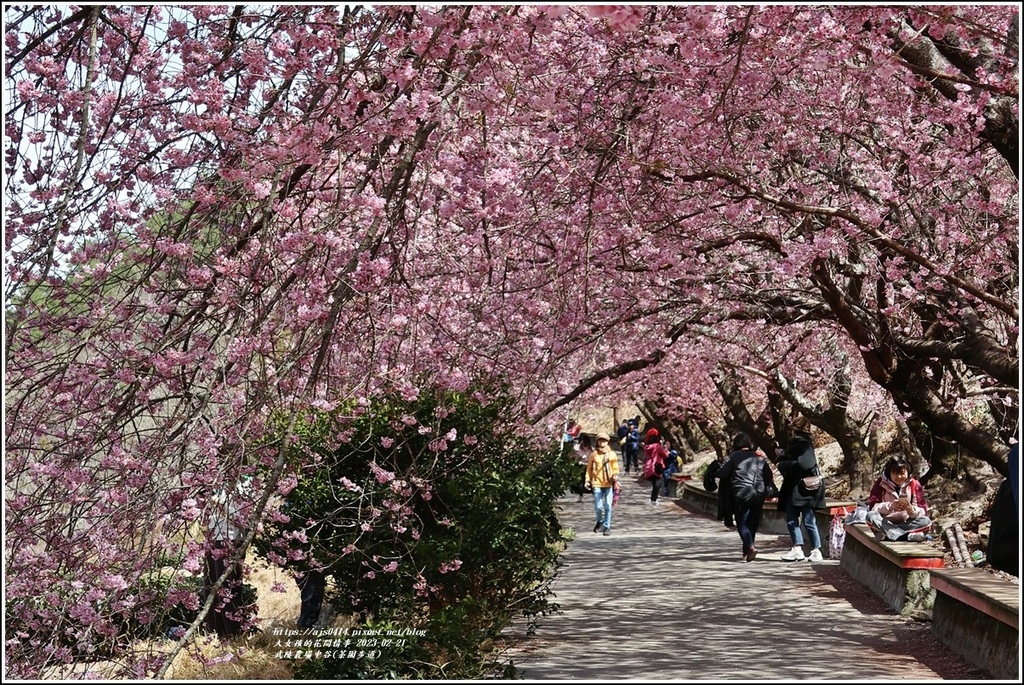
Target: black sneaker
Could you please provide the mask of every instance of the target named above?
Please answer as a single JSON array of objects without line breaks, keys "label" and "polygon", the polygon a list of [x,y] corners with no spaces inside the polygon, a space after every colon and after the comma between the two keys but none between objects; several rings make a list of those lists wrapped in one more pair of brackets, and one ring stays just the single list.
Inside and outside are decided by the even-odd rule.
[{"label": "black sneaker", "polygon": [[603,527],[603,535],[605,536],[609,536],[610,534],[610,528],[606,527]]},{"label": "black sneaker", "polygon": [[603,523],[601,522],[597,522],[593,528],[593,532],[595,533],[599,532],[602,527],[603,527]]}]

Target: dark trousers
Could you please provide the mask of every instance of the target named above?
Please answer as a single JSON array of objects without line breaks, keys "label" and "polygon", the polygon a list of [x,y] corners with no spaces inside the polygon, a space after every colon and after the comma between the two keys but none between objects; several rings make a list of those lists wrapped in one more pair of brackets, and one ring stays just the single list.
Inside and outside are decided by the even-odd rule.
[{"label": "dark trousers", "polygon": [[729,494],[719,490],[717,502],[717,518],[723,521],[724,525],[730,528],[734,527],[733,514],[731,503],[725,501],[725,497]]},{"label": "dark trousers", "polygon": [[658,499],[662,485],[662,477],[659,475],[653,475],[651,479],[652,486],[651,499],[652,502],[656,502]]},{"label": "dark trousers", "polygon": [[300,615],[297,623],[298,627],[304,628],[313,627],[319,619],[324,596],[326,582],[322,571],[311,570],[302,575],[295,578],[300,591],[301,601]]},{"label": "dark trousers", "polygon": [[638,446],[632,448],[627,445],[622,452],[625,464],[625,472],[629,473],[631,469],[635,470],[639,470],[638,458],[639,448]]},{"label": "dark trousers", "polygon": [[[205,618],[205,625],[207,629],[221,637],[228,637],[240,634],[242,621],[241,611],[242,573],[241,564],[236,564],[218,591],[218,597]],[[211,589],[219,577],[223,575],[234,553],[234,544],[224,541],[212,542],[212,549],[206,553],[204,597],[208,597]]]},{"label": "dark trousers", "polygon": [[756,502],[748,503],[736,502],[736,527],[742,542],[742,548],[745,556],[750,548],[755,546],[755,538],[759,527],[763,506],[763,502]]}]

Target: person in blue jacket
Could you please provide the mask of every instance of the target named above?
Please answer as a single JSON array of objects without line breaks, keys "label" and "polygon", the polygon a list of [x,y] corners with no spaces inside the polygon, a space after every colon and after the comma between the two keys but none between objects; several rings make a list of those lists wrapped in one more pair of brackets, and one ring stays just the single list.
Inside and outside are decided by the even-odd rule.
[{"label": "person in blue jacket", "polygon": [[625,438],[622,449],[624,466],[625,473],[630,473],[631,468],[635,471],[639,471],[639,454],[641,439],[641,435],[636,421],[630,420],[628,425],[630,429]]}]

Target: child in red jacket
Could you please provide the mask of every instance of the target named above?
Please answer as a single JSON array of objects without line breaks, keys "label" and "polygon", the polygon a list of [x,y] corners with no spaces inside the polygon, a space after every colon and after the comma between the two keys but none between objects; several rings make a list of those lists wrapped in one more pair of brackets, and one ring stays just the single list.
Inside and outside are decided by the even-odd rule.
[{"label": "child in red jacket", "polygon": [[871,490],[868,501],[867,523],[879,538],[893,541],[906,540],[917,542],[925,541],[932,522],[927,515],[927,506],[922,485],[910,475],[909,466],[903,460],[891,459],[886,465],[881,476],[877,479]]}]

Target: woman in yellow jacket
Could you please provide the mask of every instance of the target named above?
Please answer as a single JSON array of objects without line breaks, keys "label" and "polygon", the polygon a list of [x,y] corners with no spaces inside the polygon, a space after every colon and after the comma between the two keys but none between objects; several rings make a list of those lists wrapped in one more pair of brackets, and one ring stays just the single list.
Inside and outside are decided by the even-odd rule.
[{"label": "woman in yellow jacket", "polygon": [[607,433],[599,433],[596,437],[597,448],[589,455],[586,472],[586,484],[593,489],[595,512],[597,522],[594,527],[594,532],[603,531],[604,535],[610,535],[613,499],[614,492],[619,486],[618,482],[619,468],[617,455],[609,446],[610,438]]}]

